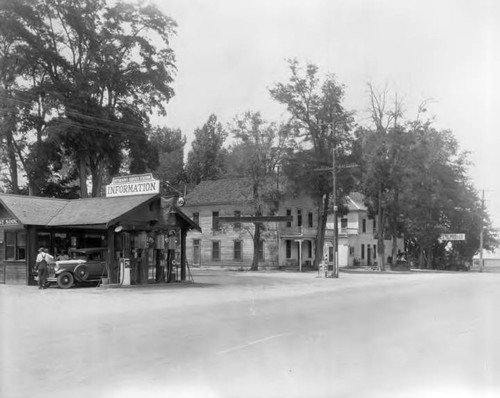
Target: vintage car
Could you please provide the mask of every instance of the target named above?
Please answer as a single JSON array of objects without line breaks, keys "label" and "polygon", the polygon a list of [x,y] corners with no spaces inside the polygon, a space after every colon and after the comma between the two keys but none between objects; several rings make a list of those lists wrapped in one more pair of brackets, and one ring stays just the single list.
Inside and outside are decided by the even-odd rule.
[{"label": "vintage car", "polygon": [[67,259],[60,259],[49,265],[49,270],[48,283],[56,282],[60,288],[66,289],[80,283],[99,282],[103,277],[107,277],[106,258],[107,248],[87,248],[75,249],[71,248],[68,253]]}]

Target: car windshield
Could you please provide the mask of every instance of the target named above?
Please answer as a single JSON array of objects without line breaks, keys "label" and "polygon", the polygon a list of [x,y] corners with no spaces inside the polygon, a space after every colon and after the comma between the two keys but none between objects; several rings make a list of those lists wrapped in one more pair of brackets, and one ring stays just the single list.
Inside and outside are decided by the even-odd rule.
[{"label": "car windshield", "polygon": [[75,251],[70,253],[71,259],[86,259],[86,254],[83,252],[82,252]]}]

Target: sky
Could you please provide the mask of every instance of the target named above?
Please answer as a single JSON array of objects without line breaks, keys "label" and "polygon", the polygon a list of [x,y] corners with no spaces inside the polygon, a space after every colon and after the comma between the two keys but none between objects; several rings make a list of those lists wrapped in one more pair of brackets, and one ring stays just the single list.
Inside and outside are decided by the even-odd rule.
[{"label": "sky", "polygon": [[286,59],[297,58],[302,64],[311,63],[317,65],[322,76],[333,72],[338,82],[345,85],[345,108],[355,111],[358,122],[366,123],[368,105],[367,82],[381,89],[385,87],[402,98],[406,117],[410,119],[416,116],[418,104],[427,99],[432,99],[427,115],[435,118],[435,127],[452,130],[462,149],[469,151],[472,164],[469,174],[478,191],[485,190],[485,203],[496,227],[500,226],[500,137],[494,116],[500,107],[500,1],[493,0],[155,0],[159,8],[178,23],[177,33],[171,43],[176,55],[177,72],[173,86],[176,94],[167,107],[168,116],[160,123],[172,128],[180,128],[188,140],[188,151],[195,130],[204,124],[213,112],[223,124],[233,121],[235,116],[248,110],[259,111],[269,121],[285,120],[288,116],[284,108],[270,98],[269,89],[275,82],[286,82],[289,76]]}]

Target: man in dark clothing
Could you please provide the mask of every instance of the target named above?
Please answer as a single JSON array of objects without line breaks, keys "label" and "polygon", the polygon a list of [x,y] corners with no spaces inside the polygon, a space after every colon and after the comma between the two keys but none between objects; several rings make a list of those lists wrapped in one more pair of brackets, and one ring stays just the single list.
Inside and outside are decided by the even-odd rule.
[{"label": "man in dark clothing", "polygon": [[35,268],[38,272],[38,283],[39,289],[45,289],[47,284],[48,270],[48,254],[44,252],[44,248],[41,248],[37,251],[39,252],[36,259],[36,266]]}]

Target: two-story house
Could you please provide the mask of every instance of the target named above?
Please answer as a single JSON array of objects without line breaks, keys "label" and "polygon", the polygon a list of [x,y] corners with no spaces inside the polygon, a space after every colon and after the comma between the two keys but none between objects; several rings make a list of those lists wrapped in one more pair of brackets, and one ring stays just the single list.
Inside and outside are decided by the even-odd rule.
[{"label": "two-story house", "polygon": [[[188,235],[186,245],[188,262],[193,265],[236,267],[249,268],[253,258],[253,223],[219,223],[219,217],[234,217],[252,214],[252,195],[251,184],[245,179],[235,178],[201,182],[186,198],[186,204],[183,210],[189,216],[201,227],[202,232],[192,230]],[[302,194],[295,197],[282,200],[279,204],[272,205],[272,214],[291,217],[291,221],[281,222],[267,221],[259,244],[258,253],[260,265],[265,267],[294,266],[299,268],[311,266],[314,261],[318,221],[318,209],[313,199],[307,195]],[[377,259],[376,220],[368,217],[368,212],[361,194],[353,193],[347,198],[349,211],[347,215],[338,218],[338,261],[340,266],[355,265],[372,265]],[[331,214],[327,220],[326,241],[329,248],[329,260],[333,262],[333,220]],[[389,239],[386,243],[386,252],[390,255],[392,243]],[[403,250],[403,240],[398,238],[398,249]]]}]

